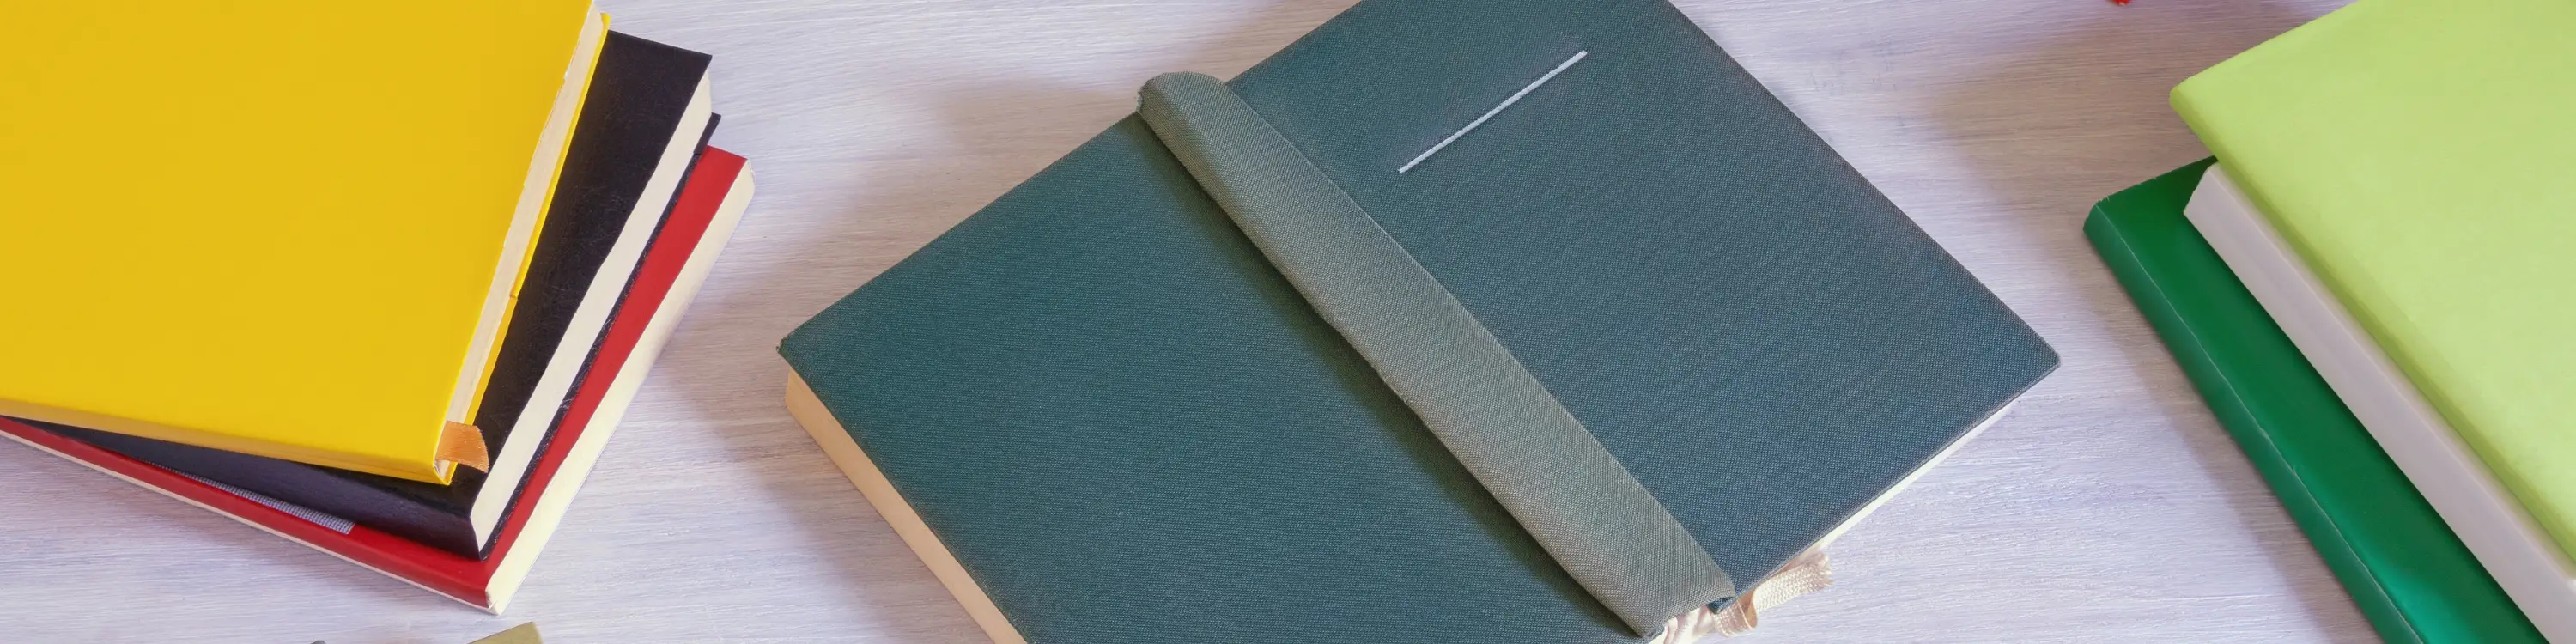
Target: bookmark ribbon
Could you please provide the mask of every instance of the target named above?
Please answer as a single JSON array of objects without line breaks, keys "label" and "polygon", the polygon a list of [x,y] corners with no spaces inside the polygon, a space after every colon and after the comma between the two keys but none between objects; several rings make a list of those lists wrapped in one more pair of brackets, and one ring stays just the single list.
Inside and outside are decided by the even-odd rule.
[{"label": "bookmark ribbon", "polygon": [[1657,635],[1671,618],[1736,596],[1735,585],[1683,526],[1511,355],[1479,321],[1364,210],[1225,84],[1204,74],[1174,73],[1156,77],[1143,86],[1139,113],[1196,180],[1315,310],[1352,345],[1444,445],[1576,582],[1643,638]]},{"label": "bookmark ribbon", "polygon": [[437,460],[488,472],[490,468],[489,450],[480,430],[475,426],[448,420],[443,426],[436,456]]}]

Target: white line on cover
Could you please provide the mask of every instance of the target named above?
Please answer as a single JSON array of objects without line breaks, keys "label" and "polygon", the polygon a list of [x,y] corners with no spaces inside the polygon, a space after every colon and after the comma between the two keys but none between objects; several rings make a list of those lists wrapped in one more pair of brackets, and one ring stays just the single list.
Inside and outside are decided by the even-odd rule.
[{"label": "white line on cover", "polygon": [[1553,69],[1509,97],[1476,119],[1423,152],[1397,170],[1399,174],[1407,172],[1464,135],[1480,126],[1496,115],[1587,56],[1588,50],[1577,52]]}]

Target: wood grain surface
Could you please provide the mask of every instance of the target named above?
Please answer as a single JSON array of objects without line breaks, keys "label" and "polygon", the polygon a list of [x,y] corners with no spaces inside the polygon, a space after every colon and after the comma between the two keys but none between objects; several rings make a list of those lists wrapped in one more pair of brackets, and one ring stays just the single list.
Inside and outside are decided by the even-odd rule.
[{"label": "wood grain surface", "polygon": [[[714,54],[720,145],[752,158],[760,188],[748,217],[508,616],[497,618],[24,447],[0,443],[0,642],[460,643],[535,619],[551,642],[981,642],[967,617],[784,412],[775,342],[792,327],[1132,109],[1136,85],[1157,72],[1189,69],[1230,77],[1346,7],[1353,0],[600,0],[619,30]],[[2098,0],[1681,0],[1682,8],[2055,345],[2065,365],[1993,429],[1843,539],[1834,550],[1838,585],[1769,613],[1750,642],[2371,642],[2366,625],[2081,238],[2078,225],[2092,200],[2207,154],[2166,105],[2166,90],[2187,75],[2333,8],[2339,0],[2139,0],[2126,8]]]}]

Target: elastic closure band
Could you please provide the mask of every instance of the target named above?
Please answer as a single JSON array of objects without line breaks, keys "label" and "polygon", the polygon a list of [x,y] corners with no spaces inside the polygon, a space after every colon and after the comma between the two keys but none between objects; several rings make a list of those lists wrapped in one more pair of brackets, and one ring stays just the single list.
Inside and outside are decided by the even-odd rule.
[{"label": "elastic closure band", "polygon": [[1355,202],[1222,82],[1203,74],[1177,73],[1155,77],[1143,87],[1140,114],[1204,189],[1321,316],[1356,349],[1445,446],[1577,583],[1643,638],[1655,635],[1670,618],[1735,596],[1735,584],[1686,530],[1468,311]]}]

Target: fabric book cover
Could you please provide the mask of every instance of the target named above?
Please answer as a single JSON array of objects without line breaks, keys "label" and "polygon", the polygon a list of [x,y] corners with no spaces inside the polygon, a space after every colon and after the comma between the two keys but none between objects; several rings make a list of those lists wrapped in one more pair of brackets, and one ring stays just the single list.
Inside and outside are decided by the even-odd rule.
[{"label": "fabric book cover", "polygon": [[1600,642],[1687,641],[1675,621],[1725,605],[1837,531],[2044,376],[2057,362],[2043,341],[1670,4],[1657,0],[1595,3],[1366,0],[1228,83],[1183,75],[1148,84],[1142,116],[1124,119],[802,326],[782,342],[802,420],[997,641]]},{"label": "fabric book cover", "polygon": [[450,551],[478,557],[522,490],[526,469],[558,424],[569,392],[597,354],[594,345],[655,231],[675,202],[680,179],[715,128],[708,107],[707,56],[613,31],[604,45],[559,184],[562,194],[551,206],[476,423],[495,455],[489,472],[460,471],[447,486],[103,432],[71,430],[73,437],[164,467],[314,509]]},{"label": "fabric book cover", "polygon": [[471,424],[604,33],[604,20],[583,0],[471,0],[418,6],[300,0],[243,5],[155,0],[141,3],[20,3],[0,13],[14,34],[0,41],[0,76],[10,79],[10,98],[0,105],[0,139],[11,142],[0,186],[13,200],[0,225],[13,250],[0,258],[0,303],[48,314],[0,317],[0,413],[414,480],[446,483],[458,462],[480,467],[489,457]]},{"label": "fabric book cover", "polygon": [[599,358],[593,361],[553,439],[547,442],[529,470],[526,499],[511,506],[487,557],[479,558],[441,550],[332,516],[144,462],[28,423],[0,418],[0,435],[83,464],[467,604],[495,612],[503,611],[572,501],[652,365],[743,215],[753,190],[749,168],[743,158],[712,147],[704,150],[666,224],[658,231],[599,345]]},{"label": "fabric book cover", "polygon": [[2326,383],[2183,214],[2213,161],[2204,159],[2118,193],[2096,204],[2083,226],[2088,237],[2225,428],[2243,450],[2384,640],[2391,642],[2452,643],[2544,642],[2540,635]]}]

